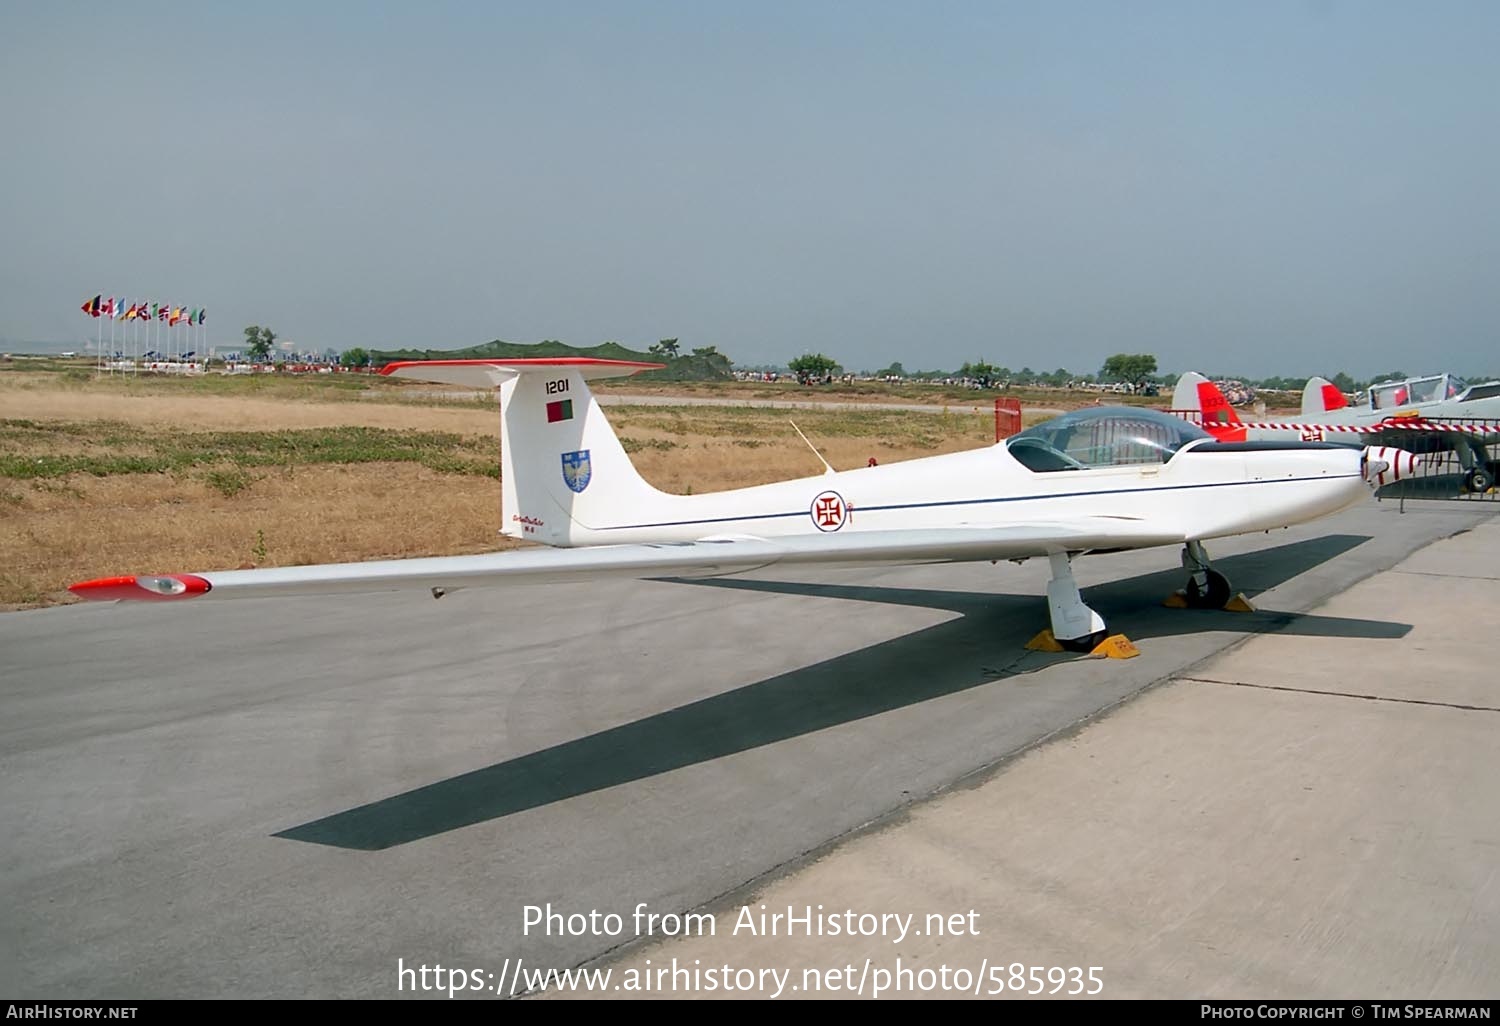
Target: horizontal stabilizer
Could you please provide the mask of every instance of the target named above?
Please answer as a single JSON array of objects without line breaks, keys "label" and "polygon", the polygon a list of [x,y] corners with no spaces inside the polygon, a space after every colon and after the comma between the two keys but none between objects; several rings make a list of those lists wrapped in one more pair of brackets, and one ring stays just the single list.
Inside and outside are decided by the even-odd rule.
[{"label": "horizontal stabilizer", "polygon": [[493,388],[512,378],[528,372],[549,373],[576,371],[585,380],[632,375],[641,371],[663,369],[666,364],[580,357],[557,357],[553,358],[480,359],[405,361],[390,362],[378,372],[383,376],[409,378],[476,388]]}]

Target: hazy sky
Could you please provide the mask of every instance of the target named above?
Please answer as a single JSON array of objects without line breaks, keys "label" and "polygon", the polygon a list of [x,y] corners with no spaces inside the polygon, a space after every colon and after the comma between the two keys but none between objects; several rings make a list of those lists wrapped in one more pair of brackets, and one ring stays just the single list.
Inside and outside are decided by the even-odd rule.
[{"label": "hazy sky", "polygon": [[0,5],[0,340],[92,339],[95,325],[77,307],[97,291],[207,308],[210,343],[231,343],[253,322],[310,347],[461,347],[489,340],[712,344],[742,364],[778,363],[820,350],[852,368],[951,368],[979,357],[1015,368],[1096,370],[1111,352],[1155,352],[1163,368],[1237,374],[1500,372],[1500,10],[1497,2],[913,2],[562,0],[557,3],[80,3],[10,0]]}]

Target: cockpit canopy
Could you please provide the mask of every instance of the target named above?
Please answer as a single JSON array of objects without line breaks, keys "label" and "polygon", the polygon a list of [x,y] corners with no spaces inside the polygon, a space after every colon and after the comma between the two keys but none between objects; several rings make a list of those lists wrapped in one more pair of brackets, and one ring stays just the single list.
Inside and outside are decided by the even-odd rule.
[{"label": "cockpit canopy", "polygon": [[1469,387],[1464,381],[1450,374],[1442,374],[1373,385],[1369,391],[1370,405],[1376,409],[1389,409],[1408,405],[1433,402],[1457,397]]},{"label": "cockpit canopy", "polygon": [[1211,437],[1207,432],[1188,421],[1156,410],[1124,406],[1106,406],[1073,411],[1033,427],[1010,438],[1006,443],[1009,453],[1029,469],[1039,472],[1164,463],[1188,442]]}]

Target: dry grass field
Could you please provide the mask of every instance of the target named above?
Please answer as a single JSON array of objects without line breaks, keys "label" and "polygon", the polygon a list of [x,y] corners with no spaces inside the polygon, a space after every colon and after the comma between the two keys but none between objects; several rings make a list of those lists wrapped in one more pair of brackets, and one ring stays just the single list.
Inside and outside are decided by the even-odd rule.
[{"label": "dry grass field", "polygon": [[[517,544],[499,537],[499,416],[491,402],[415,400],[424,393],[393,388],[351,389],[338,385],[227,379],[203,383],[46,372],[0,374],[0,610],[74,601],[66,586],[79,579],[124,573],[204,570],[492,551]],[[606,413],[644,477],[663,490],[682,494],[737,487],[820,473],[821,465],[792,429],[786,410],[746,407],[614,405]],[[993,419],[934,407],[932,412],[867,409],[799,410],[790,415],[831,465],[843,469],[981,447],[993,443]]]}]

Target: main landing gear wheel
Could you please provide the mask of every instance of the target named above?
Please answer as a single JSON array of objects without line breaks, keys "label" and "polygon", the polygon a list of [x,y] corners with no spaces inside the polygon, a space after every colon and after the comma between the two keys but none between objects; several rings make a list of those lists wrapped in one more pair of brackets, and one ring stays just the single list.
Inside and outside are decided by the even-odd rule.
[{"label": "main landing gear wheel", "polygon": [[1201,609],[1223,609],[1232,597],[1231,585],[1225,576],[1214,570],[1204,571],[1205,581],[1201,586],[1194,575],[1190,577],[1185,590],[1185,597],[1190,608]]},{"label": "main landing gear wheel", "polygon": [[1071,554],[1059,552],[1048,555],[1053,577],[1048,586],[1051,642],[1063,650],[1078,652],[1092,652],[1107,636],[1106,625],[1102,617],[1083,602],[1071,566]]},{"label": "main landing gear wheel", "polygon": [[1494,477],[1488,468],[1481,468],[1477,467],[1466,472],[1463,478],[1463,486],[1465,491],[1478,494],[1486,492],[1494,485]]},{"label": "main landing gear wheel", "polygon": [[1104,641],[1108,634],[1107,630],[1100,630],[1078,638],[1068,639],[1057,639],[1059,644],[1063,649],[1071,652],[1090,653]]},{"label": "main landing gear wheel", "polygon": [[1126,659],[1139,655],[1139,651],[1123,634],[1109,635],[1103,618],[1084,603],[1071,568],[1071,553],[1055,552],[1048,556],[1053,576],[1048,585],[1050,627],[1037,634],[1024,646],[1029,650],[1049,652],[1071,651],[1114,659]]}]

